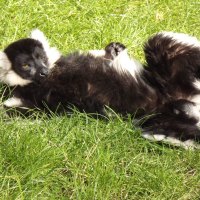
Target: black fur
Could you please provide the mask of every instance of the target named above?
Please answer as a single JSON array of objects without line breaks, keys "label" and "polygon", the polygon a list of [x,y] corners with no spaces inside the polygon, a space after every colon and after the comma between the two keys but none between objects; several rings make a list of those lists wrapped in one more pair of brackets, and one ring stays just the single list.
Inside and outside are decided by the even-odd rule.
[{"label": "black fur", "polygon": [[148,133],[156,135],[157,134],[161,135],[165,135],[167,137],[177,138],[183,141],[190,140],[200,141],[200,132],[199,128],[197,124],[199,122],[199,118],[191,113],[192,114],[188,114],[184,108],[188,106],[195,107],[195,103],[182,99],[180,100],[174,101],[167,103],[160,109],[150,117],[145,120],[141,125],[141,128],[142,126],[144,132],[148,132]]},{"label": "black fur", "polygon": [[[195,47],[174,43],[171,45],[172,39],[167,38],[163,38],[159,35],[156,35],[147,42],[144,49],[146,56],[147,66],[134,76],[127,71],[120,72],[115,69],[113,60],[124,50],[125,46],[119,43],[112,43],[105,48],[106,53],[104,57],[95,57],[89,54],[73,53],[69,55],[61,57],[55,64],[46,78],[38,85],[35,77],[31,78],[34,82],[22,87],[17,85],[13,93],[15,97],[22,99],[26,107],[36,107],[45,110],[47,104],[50,110],[55,112],[58,106],[61,106],[61,111],[66,111],[72,105],[76,106],[80,111],[84,111],[88,113],[97,113],[103,115],[105,106],[108,106],[118,113],[125,115],[129,113],[139,118],[153,114],[152,117],[146,118],[145,122],[141,125],[145,131],[154,134],[159,134],[180,139],[184,141],[189,139],[200,140],[200,132],[198,126],[198,119],[192,116],[188,116],[184,110],[185,106],[192,104],[195,108],[195,103],[189,101],[189,97],[199,94],[199,90],[193,86],[193,82],[195,78],[199,78],[199,72],[200,50]],[[9,51],[5,50],[5,52],[13,64]],[[22,41],[21,46],[25,46]],[[178,114],[174,111],[178,109]],[[9,48],[12,49],[12,43]],[[16,70],[17,73],[21,73]]]},{"label": "black fur", "polygon": [[161,83],[163,89],[164,87],[164,92],[173,98],[181,99],[188,99],[188,97],[199,94],[199,90],[193,84],[195,80],[200,78],[200,47],[195,47],[194,45],[186,44],[178,42],[169,36],[167,37],[162,34],[157,34],[148,40],[144,47],[145,57],[147,62],[147,66],[148,66],[147,70],[151,72],[157,81]]},{"label": "black fur", "polygon": [[27,39],[22,39],[13,43],[7,47],[4,51],[12,64],[12,70],[15,71],[21,78],[29,80],[39,82],[45,77],[48,75],[48,68],[49,62],[48,64],[48,59],[42,45],[39,41],[29,38],[25,38]]},{"label": "black fur", "polygon": [[[148,40],[144,47],[144,50],[147,63],[147,69],[152,75],[160,85],[161,89],[166,95],[170,103],[164,105],[164,109],[160,111],[160,114],[153,117],[146,121],[142,126],[147,127],[149,131],[161,133],[165,135],[177,137],[185,140],[193,138],[193,139],[200,140],[200,135],[198,122],[199,118],[198,119],[194,116],[186,116],[183,108],[189,104],[193,104],[193,106],[198,106],[199,102],[191,102],[192,99],[200,94],[199,88],[195,86],[194,82],[197,80],[200,80],[200,46],[192,44],[176,41],[173,37],[165,36],[161,33],[154,36]],[[181,110],[182,107],[182,111],[177,115],[172,111],[178,109]]]}]

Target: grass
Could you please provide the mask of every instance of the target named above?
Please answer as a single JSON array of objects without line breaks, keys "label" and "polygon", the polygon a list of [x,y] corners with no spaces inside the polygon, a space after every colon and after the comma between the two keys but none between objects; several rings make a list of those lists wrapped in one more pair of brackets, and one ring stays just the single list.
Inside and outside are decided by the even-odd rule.
[{"label": "grass", "polygon": [[[75,113],[70,117],[59,117],[55,115],[49,118],[35,114],[35,118],[21,118],[17,117],[9,118],[1,109],[0,114],[0,199],[80,199],[113,200],[117,199],[152,200],[198,200],[200,196],[200,151],[191,151],[173,147],[162,144],[152,143],[140,137],[141,132],[131,124],[131,120],[123,121],[119,116],[107,122],[93,119],[84,114]],[[142,46],[145,40],[153,34],[163,30],[183,32],[200,37],[199,15],[200,9],[200,4],[198,0],[175,1],[169,0],[165,1],[159,0],[134,1],[128,0],[90,0],[36,0],[0,0],[0,6],[1,10],[0,43],[1,50],[10,43],[20,38],[26,37],[32,28],[38,28],[45,32],[51,44],[56,46],[64,53],[78,49],[103,49],[110,41],[120,41],[128,47],[130,54],[140,60],[144,61]]]}]

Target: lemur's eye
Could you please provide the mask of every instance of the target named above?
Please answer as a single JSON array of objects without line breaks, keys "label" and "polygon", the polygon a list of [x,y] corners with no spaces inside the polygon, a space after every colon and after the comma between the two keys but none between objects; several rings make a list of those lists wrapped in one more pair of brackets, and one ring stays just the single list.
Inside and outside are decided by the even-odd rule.
[{"label": "lemur's eye", "polygon": [[29,70],[30,69],[30,65],[26,64],[21,67],[25,70]]}]

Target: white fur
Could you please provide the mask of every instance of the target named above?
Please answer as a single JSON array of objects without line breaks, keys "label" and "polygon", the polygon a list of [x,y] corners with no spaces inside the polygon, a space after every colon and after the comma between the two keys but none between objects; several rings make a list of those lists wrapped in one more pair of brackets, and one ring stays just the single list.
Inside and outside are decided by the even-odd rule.
[{"label": "white fur", "polygon": [[54,47],[51,47],[47,53],[48,58],[50,66],[48,67],[50,68],[54,67],[55,62],[61,57],[61,55],[59,51]]},{"label": "white fur", "polygon": [[174,108],[173,112],[178,115],[180,112],[179,110],[175,109]]},{"label": "white fur", "polygon": [[[121,73],[125,73],[127,72],[131,74],[135,79],[137,74],[142,70],[142,64],[138,61],[135,59],[131,59],[128,54],[126,49],[121,52],[120,53],[113,61],[112,63],[111,61],[111,66],[113,66],[117,71],[117,72]],[[88,53],[96,57],[104,57],[106,53],[105,50],[90,50]]]},{"label": "white fur", "polygon": [[11,69],[11,64],[7,56],[4,52],[0,52],[0,73],[4,73],[2,72],[7,71]]},{"label": "white fur", "polygon": [[95,57],[104,57],[106,53],[105,50],[89,50],[91,51],[87,52]]},{"label": "white fur", "polygon": [[200,80],[198,79],[196,79],[193,83],[193,84],[196,88],[200,90]]},{"label": "white fur", "polygon": [[190,117],[194,117],[199,120],[200,120],[200,104],[196,103],[194,104],[196,105],[185,105],[184,107],[184,111],[186,114],[187,115]]},{"label": "white fur", "polygon": [[4,106],[9,107],[7,108],[12,108],[19,107],[23,106],[23,104],[20,98],[12,97],[8,99],[4,102]]},{"label": "white fur", "polygon": [[148,132],[144,132],[141,136],[149,140],[154,141],[160,141],[162,142],[171,144],[175,146],[179,146],[184,148],[185,149],[200,149],[200,145],[198,144],[192,140],[181,141],[177,139],[172,137],[168,137],[164,135],[159,134],[157,135],[158,134],[153,134]]},{"label": "white fur", "polygon": [[30,38],[37,40],[41,42],[47,55],[50,67],[48,68],[52,68],[53,67],[55,62],[60,58],[61,54],[55,47],[50,47],[49,43],[43,32],[38,29],[34,29],[31,33]]},{"label": "white fur", "polygon": [[[200,95],[194,95],[190,97],[189,100],[198,104],[200,104]],[[200,90],[200,80],[198,79],[197,79],[193,82],[193,86],[194,85],[196,89]]]},{"label": "white fur", "polygon": [[200,104],[200,95],[194,95],[189,98],[187,99],[195,103]]},{"label": "white fur", "polygon": [[21,85],[19,86],[24,86],[30,83],[32,82],[30,80],[26,80],[22,78],[16,73],[11,69],[11,63],[4,52],[0,52],[0,81],[10,86]]},{"label": "white fur", "polygon": [[31,31],[30,38],[37,40],[41,42],[44,48],[45,49],[49,49],[50,47],[48,41],[43,32],[38,29],[35,29]]},{"label": "white fur", "polygon": [[138,61],[134,59],[131,59],[128,54],[126,49],[121,52],[120,53],[114,60],[113,63],[113,67],[120,73],[128,72],[129,73],[136,79],[136,75],[140,73],[140,72],[143,68],[142,69],[142,64]]},{"label": "white fur", "polygon": [[18,85],[23,86],[27,85],[32,82],[31,80],[27,80],[22,78],[16,73],[12,70],[9,70],[5,76],[0,78],[3,78],[1,79],[2,81],[3,82],[10,86],[14,86]]},{"label": "white fur", "polygon": [[[200,126],[200,103],[199,103],[193,101],[194,105],[188,104],[184,105],[183,109],[182,111],[190,118],[196,118],[194,119],[198,120],[196,124],[199,128]],[[173,110],[175,114],[179,114],[180,112],[179,110],[175,109]],[[200,97],[198,94],[198,100],[200,100],[199,97]],[[191,100],[195,100],[194,98]]]},{"label": "white fur", "polygon": [[148,132],[144,132],[142,135],[142,137],[143,137],[149,140],[154,141],[161,141],[167,136],[163,135],[157,135],[149,134]]},{"label": "white fur", "polygon": [[183,33],[169,32],[163,32],[159,33],[161,34],[165,37],[169,37],[176,41],[176,42],[188,45],[191,45],[196,47],[200,47],[200,42],[197,38]]},{"label": "white fur", "polygon": [[198,120],[196,124],[199,128],[200,126],[200,103],[195,103],[195,105],[191,105],[185,106],[184,111],[188,116],[194,118]]}]

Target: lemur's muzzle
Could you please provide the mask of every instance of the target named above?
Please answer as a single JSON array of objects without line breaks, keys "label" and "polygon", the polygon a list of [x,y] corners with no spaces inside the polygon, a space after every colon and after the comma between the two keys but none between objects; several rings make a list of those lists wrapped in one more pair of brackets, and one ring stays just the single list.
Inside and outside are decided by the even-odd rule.
[{"label": "lemur's muzzle", "polygon": [[43,82],[47,77],[49,73],[49,69],[45,67],[40,67],[42,68],[38,69],[35,75],[35,81],[39,83]]},{"label": "lemur's muzzle", "polygon": [[48,77],[47,76],[49,72],[48,68],[42,68],[39,73],[39,76],[42,78]]}]

